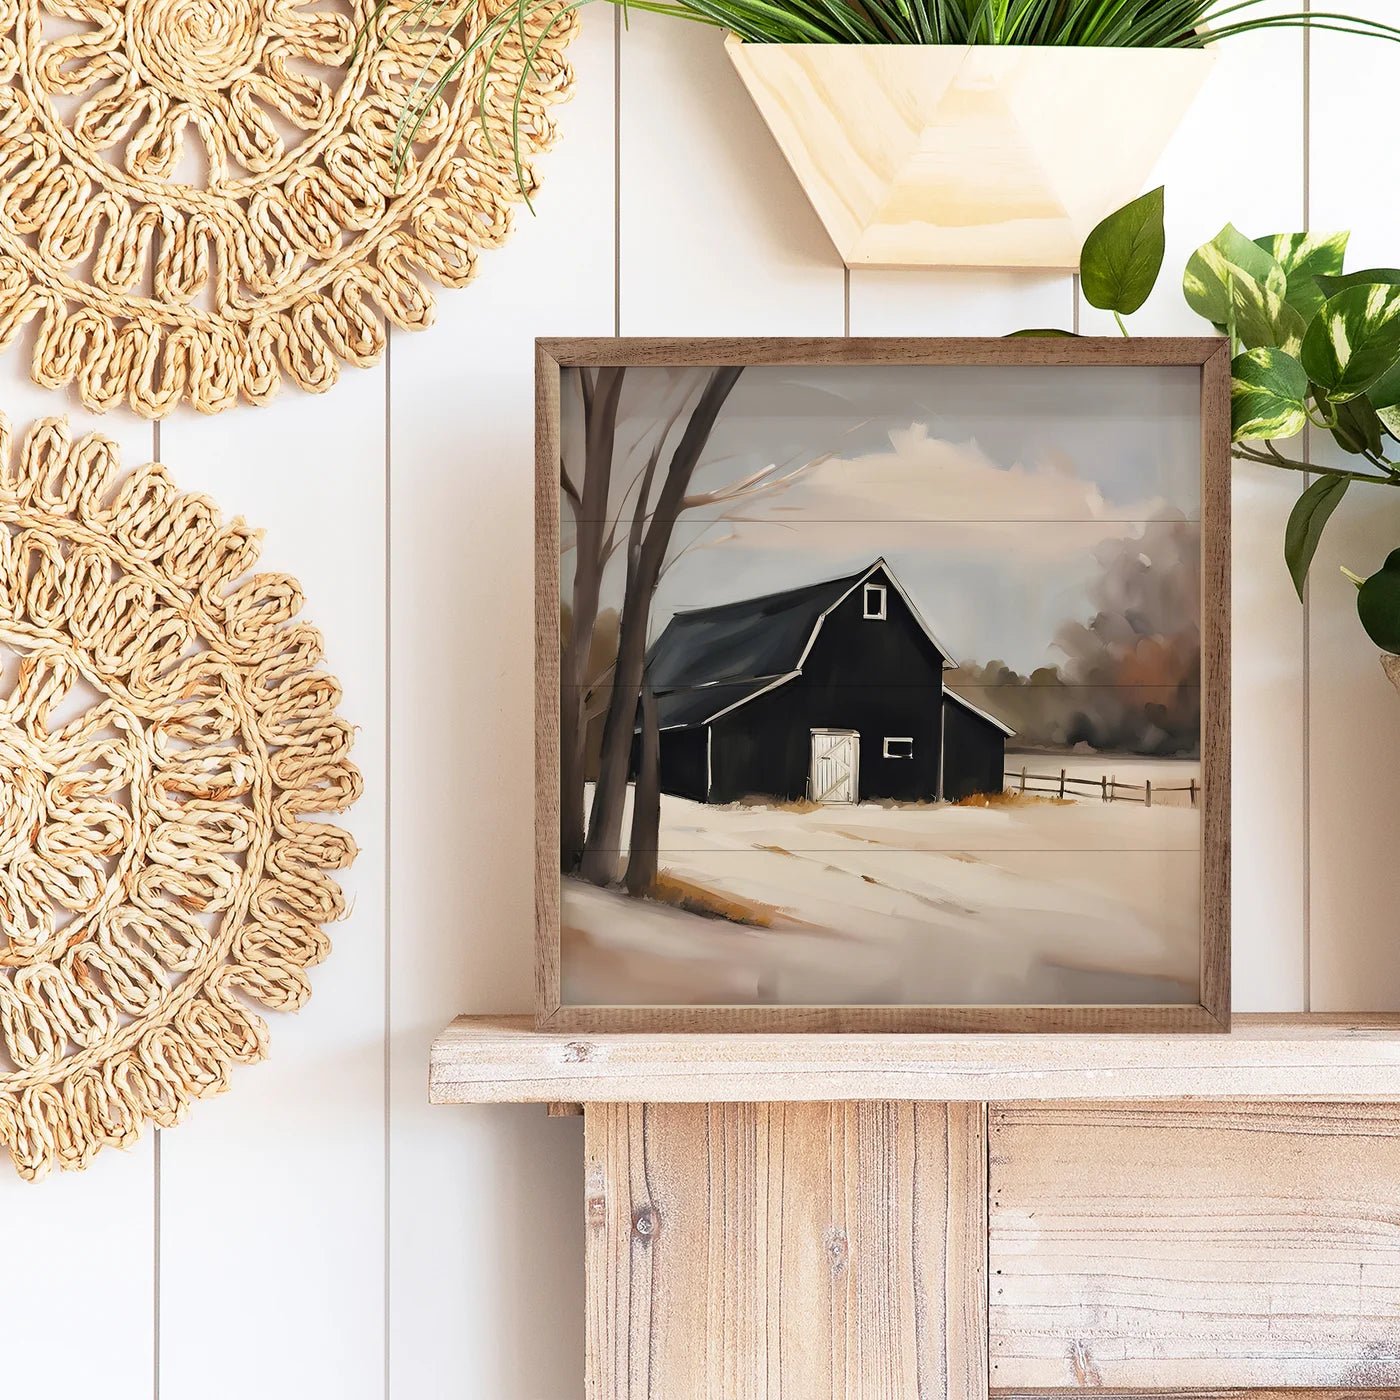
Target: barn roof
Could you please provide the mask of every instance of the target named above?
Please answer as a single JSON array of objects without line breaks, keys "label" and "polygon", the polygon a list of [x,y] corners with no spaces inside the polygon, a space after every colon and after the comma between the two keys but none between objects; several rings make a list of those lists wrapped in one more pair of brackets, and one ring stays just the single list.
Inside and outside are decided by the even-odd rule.
[{"label": "barn roof", "polygon": [[1006,736],[1014,736],[1015,732],[1012,728],[986,711],[981,709],[959,693],[945,686],[944,693],[945,702],[951,701],[978,718],[1001,730]]},{"label": "barn roof", "polygon": [[673,691],[659,696],[657,701],[658,727],[662,729],[683,728],[706,724],[726,711],[745,703],[764,690],[790,679],[788,675],[764,677],[733,683],[701,686]]},{"label": "barn roof", "polygon": [[[881,571],[910,608],[911,613],[944,659],[945,668],[955,665],[947,650],[927,625],[882,558],[856,573],[734,603],[675,613],[647,655],[647,672],[653,690],[662,696],[662,727],[701,723],[766,689],[797,674],[826,614],[873,574]],[[697,701],[697,710],[686,707],[687,719],[665,719],[665,692],[697,687],[731,690],[744,682],[749,692],[703,714],[707,702]]]}]

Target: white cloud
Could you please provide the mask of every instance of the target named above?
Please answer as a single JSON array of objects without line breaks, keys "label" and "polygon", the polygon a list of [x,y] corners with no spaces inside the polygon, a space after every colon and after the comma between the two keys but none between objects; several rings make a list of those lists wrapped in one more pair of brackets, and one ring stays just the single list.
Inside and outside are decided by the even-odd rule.
[{"label": "white cloud", "polygon": [[930,436],[926,425],[916,423],[890,433],[890,449],[847,459],[832,459],[810,467],[780,489],[729,511],[729,519],[760,519],[850,521],[1141,521],[1159,515],[1164,505],[1160,498],[1123,504],[1108,504],[1096,484],[1080,475],[1071,459],[1056,451],[1031,467],[1018,462],[1005,467],[991,460],[974,441],[958,444]]}]

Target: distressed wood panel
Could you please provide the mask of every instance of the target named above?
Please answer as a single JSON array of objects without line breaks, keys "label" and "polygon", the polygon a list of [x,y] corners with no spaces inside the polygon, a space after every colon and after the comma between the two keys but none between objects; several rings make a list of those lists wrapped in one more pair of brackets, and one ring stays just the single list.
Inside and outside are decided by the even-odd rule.
[{"label": "distressed wood panel", "polygon": [[1400,1018],[1236,1016],[1229,1036],[958,1035],[807,1033],[797,1054],[791,1034],[755,1032],[741,1036],[684,1032],[587,1035],[535,1030],[532,1015],[459,1017],[433,1042],[428,1093],[434,1103],[663,1102],[797,1101],[898,1098],[915,1101],[1174,1099],[1256,1096],[1322,1099],[1400,1099]]},{"label": "distressed wood panel", "polygon": [[[1400,1391],[1392,1388],[1294,1388],[1232,1388],[1200,1388],[1166,1393],[1159,1390],[1095,1388],[1092,1392],[1094,1400],[1398,1400]],[[1023,1390],[991,1389],[992,1400],[1072,1400],[1085,1394],[1083,1387]]]},{"label": "distressed wood panel", "polygon": [[965,1400],[985,1391],[985,1112],[983,1106],[878,1103],[589,1106],[585,1112],[588,1396],[593,1400],[664,1396],[669,1400],[816,1400],[858,1396],[866,1400]]},{"label": "distressed wood panel", "polygon": [[992,1385],[1014,1390],[1062,1387],[1179,1390],[1216,1387],[1400,1387],[1400,1107],[1240,1102],[1232,1105],[994,1107],[990,1127],[990,1349]]}]

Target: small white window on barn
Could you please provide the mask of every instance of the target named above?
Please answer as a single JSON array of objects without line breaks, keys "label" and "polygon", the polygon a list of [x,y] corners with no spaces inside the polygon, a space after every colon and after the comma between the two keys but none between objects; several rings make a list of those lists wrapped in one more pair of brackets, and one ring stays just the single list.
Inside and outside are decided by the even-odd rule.
[{"label": "small white window on barn", "polygon": [[885,620],[887,616],[886,586],[877,584],[865,584],[863,597],[864,603],[863,617],[868,620]]},{"label": "small white window on barn", "polygon": [[883,742],[883,757],[887,759],[912,759],[914,755],[914,742],[912,737],[886,737]]}]

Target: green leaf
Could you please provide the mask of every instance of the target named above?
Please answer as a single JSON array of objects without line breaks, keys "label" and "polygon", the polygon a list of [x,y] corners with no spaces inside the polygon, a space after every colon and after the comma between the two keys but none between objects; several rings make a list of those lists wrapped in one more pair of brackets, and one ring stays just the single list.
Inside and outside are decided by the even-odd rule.
[{"label": "green leaf", "polygon": [[1298,595],[1302,600],[1305,581],[1327,521],[1345,494],[1350,483],[1349,478],[1329,474],[1321,477],[1304,491],[1293,508],[1285,531],[1285,558]]},{"label": "green leaf", "polygon": [[1330,405],[1337,418],[1336,425],[1330,430],[1335,440],[1346,452],[1357,455],[1367,451],[1379,455],[1382,450],[1383,425],[1374,407],[1364,395],[1353,399]]},{"label": "green leaf", "polygon": [[1359,591],[1357,602],[1359,616],[1369,637],[1383,651],[1394,654],[1400,653],[1400,549],[1390,554],[1382,568],[1363,583]]},{"label": "green leaf", "polygon": [[1294,233],[1269,235],[1255,240],[1257,246],[1273,257],[1284,270],[1287,281],[1286,300],[1302,317],[1306,324],[1321,310],[1327,295],[1318,286],[1318,276],[1338,276],[1342,273],[1349,236],[1348,231],[1329,234]]},{"label": "green leaf", "polygon": [[1400,285],[1400,269],[1387,269],[1379,268],[1359,271],[1342,275],[1319,275],[1316,280],[1325,297],[1331,298],[1353,287],[1367,285]]},{"label": "green leaf", "polygon": [[1052,328],[1029,328],[1008,334],[1005,338],[1079,338],[1074,332]]},{"label": "green leaf", "polygon": [[1400,361],[1368,387],[1365,398],[1376,411],[1382,427],[1393,437],[1400,439]]},{"label": "green leaf", "polygon": [[1400,360],[1400,286],[1369,284],[1352,287],[1329,299],[1309,327],[1304,338],[1301,359],[1311,379],[1325,388],[1333,401],[1341,402],[1362,394]]},{"label": "green leaf", "polygon": [[1232,364],[1232,421],[1234,442],[1292,437],[1302,432],[1307,422],[1306,403],[1308,380],[1300,362],[1277,348],[1258,347],[1238,356]]},{"label": "green leaf", "polygon": [[1286,299],[1287,277],[1281,265],[1266,251],[1228,224],[1214,239],[1200,248],[1188,260],[1183,281],[1183,291],[1190,307],[1222,330],[1229,323],[1232,298],[1230,288],[1230,279],[1244,273],[1270,295],[1281,301]]},{"label": "green leaf", "polygon": [[1164,187],[1158,187],[1106,217],[1090,232],[1083,246],[1081,261],[1081,287],[1086,300],[1095,307],[1128,315],[1139,310],[1155,287],[1165,256]]},{"label": "green leaf", "polygon": [[1287,302],[1273,278],[1262,284],[1242,269],[1230,273],[1229,288],[1232,298],[1227,326],[1230,335],[1242,348],[1277,347],[1296,357],[1299,353],[1307,327],[1301,315]]}]

